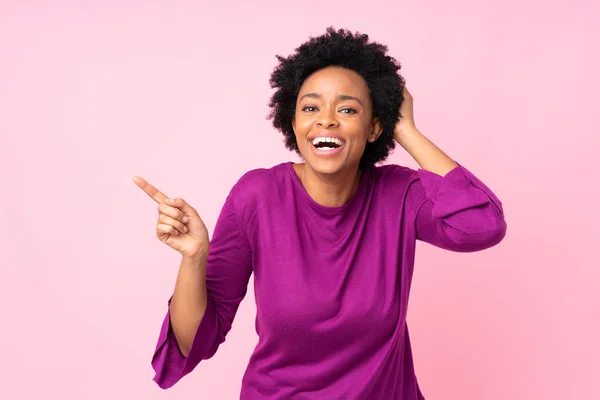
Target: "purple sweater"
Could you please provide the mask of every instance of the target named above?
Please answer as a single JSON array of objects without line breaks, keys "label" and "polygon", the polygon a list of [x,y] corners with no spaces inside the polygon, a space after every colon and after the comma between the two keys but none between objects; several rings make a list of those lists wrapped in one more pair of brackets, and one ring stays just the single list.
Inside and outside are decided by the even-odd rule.
[{"label": "purple sweater", "polygon": [[194,369],[199,362],[212,357],[230,329],[239,304],[245,296],[250,275],[254,273],[255,296],[257,308],[256,327],[259,339],[242,381],[241,399],[392,399],[411,400],[424,399],[417,382],[406,320],[408,302],[415,257],[416,239],[451,251],[470,252],[492,247],[503,239],[506,229],[501,202],[481,181],[460,165],[443,177],[430,172],[392,165],[371,168],[363,174],[357,192],[348,203],[339,207],[323,207],[310,198],[295,174],[292,163],[284,163],[269,169],[253,170],[244,175],[232,189],[224,205],[214,230],[207,267],[208,304],[187,359],[181,354],[173,334],[168,313],[164,321],[152,363],[156,373],[155,380],[161,388],[169,388]]}]

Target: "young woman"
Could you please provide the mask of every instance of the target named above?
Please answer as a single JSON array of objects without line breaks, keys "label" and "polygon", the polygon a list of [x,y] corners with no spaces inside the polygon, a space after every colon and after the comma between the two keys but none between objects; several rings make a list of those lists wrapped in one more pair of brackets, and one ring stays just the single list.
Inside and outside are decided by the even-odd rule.
[{"label": "young woman", "polygon": [[[383,45],[369,41],[367,35],[329,28],[325,35],[308,40],[287,58],[281,57],[270,81],[275,91],[270,103],[273,125],[283,133],[286,146],[302,155],[303,163],[287,163],[248,172],[233,187],[225,203],[211,239],[198,213],[182,199],[170,199],[140,177],[134,181],[158,203],[157,238],[182,254],[182,262],[152,362],[159,387],[169,388],[204,360],[211,358],[225,339],[238,308],[247,291],[248,278],[254,273],[258,342],[242,381],[241,399],[423,399],[414,370],[406,317],[417,239],[451,251],[470,252],[486,249],[500,242],[507,232],[501,202],[478,178],[439,149],[417,129],[413,116],[413,101],[399,72],[400,66]],[[398,165],[377,166],[398,143],[422,167],[417,171]]]}]

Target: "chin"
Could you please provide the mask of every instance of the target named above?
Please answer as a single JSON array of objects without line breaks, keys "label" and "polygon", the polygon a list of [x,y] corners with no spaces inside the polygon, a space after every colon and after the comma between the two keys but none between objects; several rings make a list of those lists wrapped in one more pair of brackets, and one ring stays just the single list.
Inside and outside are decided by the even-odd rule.
[{"label": "chin", "polygon": [[340,155],[335,157],[305,157],[304,160],[308,167],[315,172],[319,174],[333,176],[347,173],[358,168],[359,161],[352,163],[344,157]]},{"label": "chin", "polygon": [[345,169],[342,163],[331,160],[324,161],[322,160],[305,160],[307,164],[311,169],[317,173],[325,175],[335,175]]}]

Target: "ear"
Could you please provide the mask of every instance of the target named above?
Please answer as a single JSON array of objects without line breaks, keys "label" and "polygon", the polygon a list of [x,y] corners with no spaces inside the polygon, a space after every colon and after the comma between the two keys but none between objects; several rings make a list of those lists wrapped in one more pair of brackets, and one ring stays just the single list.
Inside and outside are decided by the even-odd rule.
[{"label": "ear", "polygon": [[380,120],[379,117],[374,117],[371,125],[371,129],[368,137],[368,141],[372,143],[376,141],[381,134],[383,130],[383,128]]}]

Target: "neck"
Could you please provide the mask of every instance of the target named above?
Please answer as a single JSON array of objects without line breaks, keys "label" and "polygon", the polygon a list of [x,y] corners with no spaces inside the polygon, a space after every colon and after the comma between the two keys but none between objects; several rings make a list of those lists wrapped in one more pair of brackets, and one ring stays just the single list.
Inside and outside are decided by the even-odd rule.
[{"label": "neck", "polygon": [[301,164],[294,164],[295,171],[302,184],[309,195],[314,201],[323,206],[330,207],[338,207],[347,203],[357,191],[360,183],[361,171],[357,168],[334,175],[321,174],[311,169],[305,162]]}]

